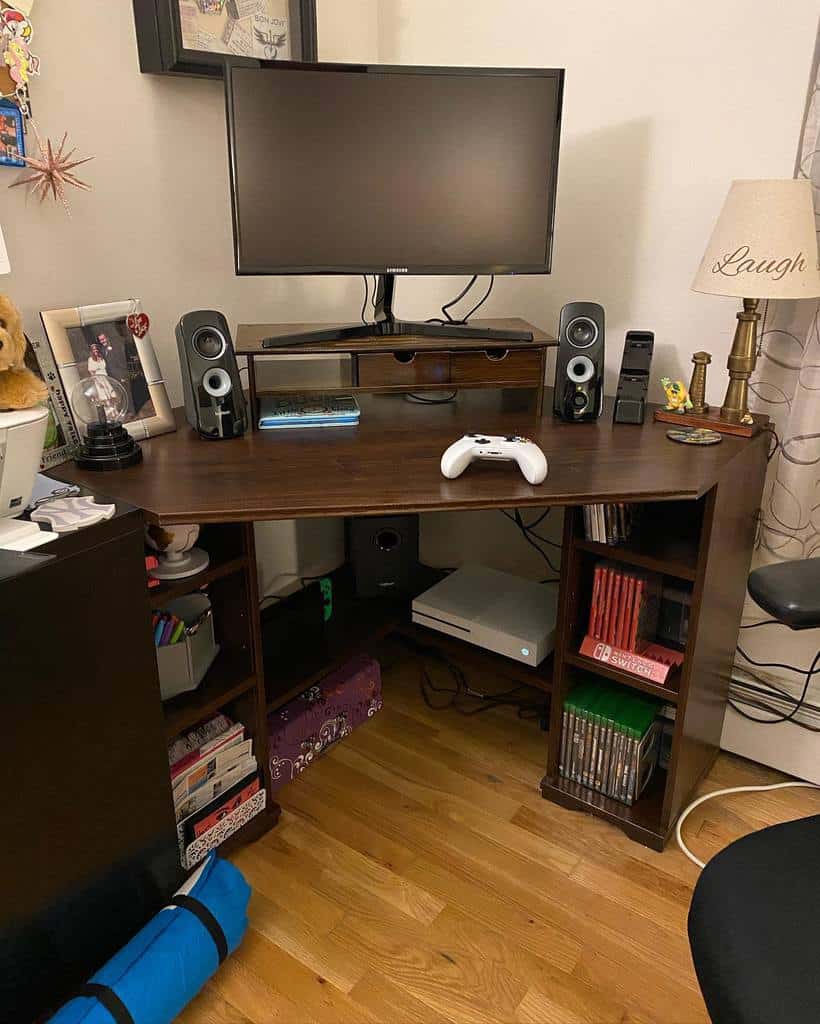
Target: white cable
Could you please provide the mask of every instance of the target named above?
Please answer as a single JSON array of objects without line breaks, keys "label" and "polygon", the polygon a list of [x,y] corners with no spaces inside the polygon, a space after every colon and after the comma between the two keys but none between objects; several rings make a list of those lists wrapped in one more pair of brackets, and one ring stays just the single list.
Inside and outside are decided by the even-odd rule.
[{"label": "white cable", "polygon": [[697,858],[688,848],[682,839],[682,825],[691,812],[703,803],[716,797],[738,793],[757,792],[789,788],[807,788],[820,789],[820,786],[813,783],[798,781],[756,786],[744,786],[727,788],[706,794],[693,801],[681,814],[676,825],[676,840],[681,850],[689,860],[703,870],[705,863]]}]

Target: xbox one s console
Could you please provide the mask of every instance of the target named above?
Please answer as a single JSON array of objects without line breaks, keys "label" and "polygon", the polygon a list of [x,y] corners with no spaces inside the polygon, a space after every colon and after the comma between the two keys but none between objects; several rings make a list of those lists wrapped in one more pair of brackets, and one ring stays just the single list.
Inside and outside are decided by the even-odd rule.
[{"label": "xbox one s console", "polygon": [[531,666],[539,665],[554,648],[557,612],[557,588],[474,564],[460,568],[415,599],[412,604],[412,621]]},{"label": "xbox one s console", "polygon": [[540,448],[528,438],[513,435],[501,436],[477,433],[472,433],[451,444],[444,453],[441,460],[441,472],[447,479],[456,479],[474,460],[505,461],[515,461],[526,479],[532,485],[541,484],[546,479],[548,468],[546,459]]}]

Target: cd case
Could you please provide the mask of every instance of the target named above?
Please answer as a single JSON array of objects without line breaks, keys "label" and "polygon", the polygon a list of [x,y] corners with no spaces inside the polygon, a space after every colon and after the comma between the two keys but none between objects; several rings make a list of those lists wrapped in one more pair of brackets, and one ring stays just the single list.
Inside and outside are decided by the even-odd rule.
[{"label": "cd case", "polygon": [[259,429],[272,429],[318,427],[354,425],[359,422],[360,409],[354,397],[320,394],[291,394],[293,395],[263,396],[259,399],[260,413],[258,424]]}]

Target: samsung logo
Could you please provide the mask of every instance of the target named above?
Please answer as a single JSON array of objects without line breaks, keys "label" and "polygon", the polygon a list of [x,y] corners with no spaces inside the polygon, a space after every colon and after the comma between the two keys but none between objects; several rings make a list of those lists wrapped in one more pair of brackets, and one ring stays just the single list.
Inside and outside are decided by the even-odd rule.
[{"label": "samsung logo", "polygon": [[387,267],[385,273],[408,273],[408,268],[404,267]]}]

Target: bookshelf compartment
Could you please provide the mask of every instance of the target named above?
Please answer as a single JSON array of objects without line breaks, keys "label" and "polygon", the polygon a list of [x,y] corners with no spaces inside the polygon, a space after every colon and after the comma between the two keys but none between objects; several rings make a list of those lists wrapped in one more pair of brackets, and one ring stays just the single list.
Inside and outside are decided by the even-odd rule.
[{"label": "bookshelf compartment", "polygon": [[671,669],[665,685],[661,685],[585,656],[578,653],[566,652],[564,662],[576,668],[585,670],[591,674],[595,674],[620,684],[658,698],[672,704],[677,704],[679,697],[679,687],[681,675],[681,669]]},{"label": "bookshelf compartment", "polygon": [[575,544],[578,549],[592,554],[688,581],[695,581],[705,502],[705,498],[695,502],[677,502],[647,503],[642,506],[629,540],[613,546],[585,539],[582,508],[575,511]]}]

